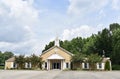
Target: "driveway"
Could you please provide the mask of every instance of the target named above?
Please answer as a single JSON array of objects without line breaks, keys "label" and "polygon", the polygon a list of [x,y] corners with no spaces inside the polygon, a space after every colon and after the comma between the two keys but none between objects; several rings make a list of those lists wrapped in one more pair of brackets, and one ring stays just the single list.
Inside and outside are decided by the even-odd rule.
[{"label": "driveway", "polygon": [[42,71],[26,70],[0,70],[0,79],[120,79],[120,71],[64,71],[56,70],[46,71]]}]

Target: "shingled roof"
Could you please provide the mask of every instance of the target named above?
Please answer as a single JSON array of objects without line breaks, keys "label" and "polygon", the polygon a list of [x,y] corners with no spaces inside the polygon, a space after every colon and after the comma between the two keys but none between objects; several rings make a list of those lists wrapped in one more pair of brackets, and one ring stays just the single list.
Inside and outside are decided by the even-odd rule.
[{"label": "shingled roof", "polygon": [[102,62],[105,63],[106,61],[110,61],[110,58],[108,57],[104,58],[103,58]]},{"label": "shingled roof", "polygon": [[8,62],[14,62],[15,61],[15,57],[12,57],[7,60],[5,61]]}]

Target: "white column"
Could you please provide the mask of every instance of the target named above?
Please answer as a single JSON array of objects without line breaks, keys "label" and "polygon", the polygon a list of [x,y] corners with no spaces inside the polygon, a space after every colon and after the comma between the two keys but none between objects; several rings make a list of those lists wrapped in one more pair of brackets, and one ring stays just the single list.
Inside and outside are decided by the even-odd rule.
[{"label": "white column", "polygon": [[47,70],[49,70],[48,65],[49,63],[47,59]]},{"label": "white column", "polygon": [[87,63],[87,69],[89,69],[89,63]]},{"label": "white column", "polygon": [[50,70],[50,60],[48,60],[48,70]]},{"label": "white column", "polygon": [[82,69],[86,68],[84,67],[84,63],[82,63]]},{"label": "white column", "polygon": [[42,65],[42,69],[45,69],[45,61]]},{"label": "white column", "polygon": [[102,63],[102,68],[100,69],[104,70],[105,64],[106,63]]},{"label": "white column", "polygon": [[110,62],[109,60],[110,64],[110,72],[112,69],[111,60]]},{"label": "white column", "polygon": [[63,69],[66,69],[66,64],[64,59],[63,62]]},{"label": "white column", "polygon": [[68,62],[68,67],[70,70],[70,62]]},{"label": "white column", "polygon": [[29,68],[32,68],[31,62],[29,62]]},{"label": "white column", "polygon": [[63,70],[63,60],[61,60],[61,70]]},{"label": "white column", "polygon": [[96,64],[97,68],[98,70],[99,68],[99,63]]},{"label": "white column", "polygon": [[25,65],[25,68],[28,68],[28,63],[26,61]]},{"label": "white column", "polygon": [[8,68],[6,67],[7,65],[5,60],[5,70]]}]

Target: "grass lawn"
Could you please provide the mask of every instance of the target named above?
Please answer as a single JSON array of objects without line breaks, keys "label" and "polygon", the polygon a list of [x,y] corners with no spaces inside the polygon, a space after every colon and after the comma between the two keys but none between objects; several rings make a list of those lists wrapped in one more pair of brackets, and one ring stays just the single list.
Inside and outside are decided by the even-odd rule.
[{"label": "grass lawn", "polygon": [[4,69],[4,66],[0,66],[0,69]]}]

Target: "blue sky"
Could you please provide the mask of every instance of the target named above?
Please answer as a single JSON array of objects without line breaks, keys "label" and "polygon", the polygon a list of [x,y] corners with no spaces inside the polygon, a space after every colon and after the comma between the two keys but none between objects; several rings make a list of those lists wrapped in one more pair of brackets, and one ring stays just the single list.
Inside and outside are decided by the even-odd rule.
[{"label": "blue sky", "polygon": [[33,53],[40,55],[42,50],[46,44],[50,43],[49,42],[54,40],[57,35],[62,40],[70,40],[75,37],[79,36],[84,37],[88,37],[92,34],[96,34],[97,32],[102,30],[104,27],[108,28],[110,23],[120,23],[120,0],[71,0],[0,0],[0,50],[4,52],[5,51],[11,51],[15,53],[16,54],[24,54],[29,55]]}]

